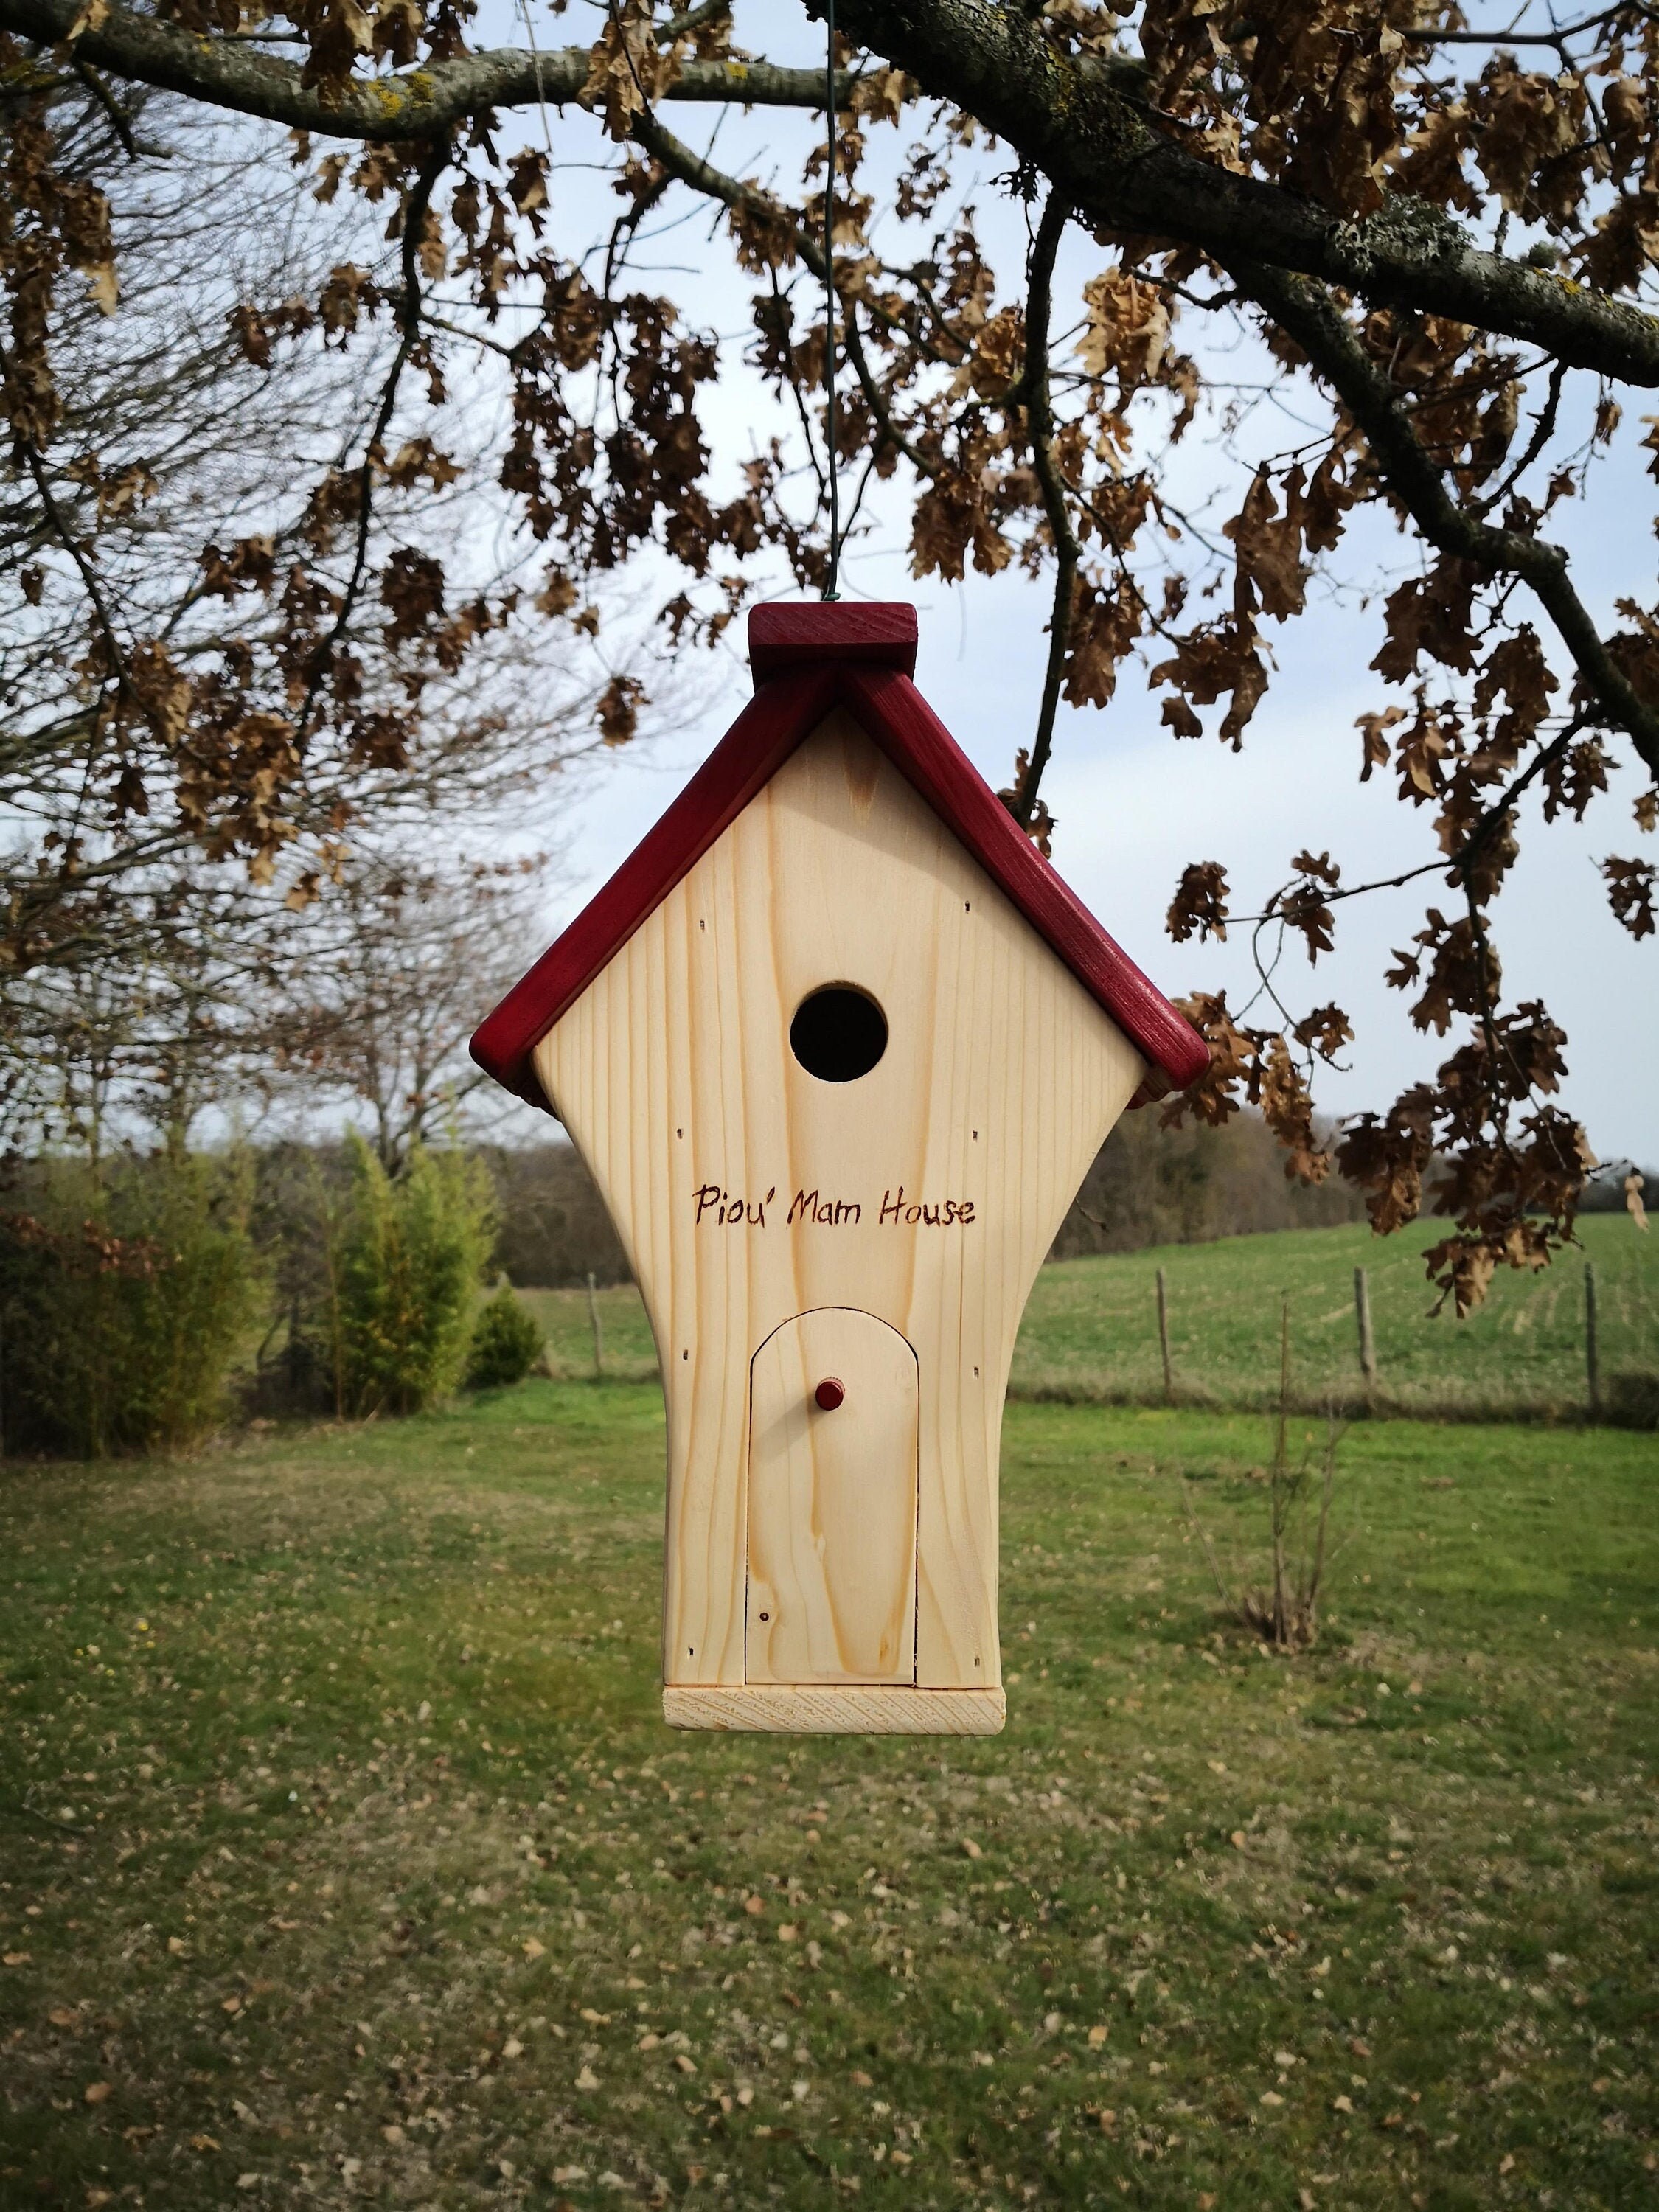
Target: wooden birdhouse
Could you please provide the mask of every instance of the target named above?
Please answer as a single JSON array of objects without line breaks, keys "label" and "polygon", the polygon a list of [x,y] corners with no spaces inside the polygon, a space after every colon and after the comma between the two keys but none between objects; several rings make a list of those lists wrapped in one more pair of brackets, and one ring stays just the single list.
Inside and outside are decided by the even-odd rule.
[{"label": "wooden birdhouse", "polygon": [[632,856],[476,1032],[473,1055],[500,1082],[562,1121],[608,1205],[648,1311],[665,1384],[668,1463],[664,1623],[664,1715],[683,1728],[994,1733],[1005,1718],[997,1620],[1000,1437],[1005,1387],[1027,1292],[1091,1161],[1130,1100],[1190,1083],[1206,1064],[1201,1041],[1084,908],[972,767],[914,686],[916,621],[909,606],[799,604],[758,607],[749,622],[755,698]]}]

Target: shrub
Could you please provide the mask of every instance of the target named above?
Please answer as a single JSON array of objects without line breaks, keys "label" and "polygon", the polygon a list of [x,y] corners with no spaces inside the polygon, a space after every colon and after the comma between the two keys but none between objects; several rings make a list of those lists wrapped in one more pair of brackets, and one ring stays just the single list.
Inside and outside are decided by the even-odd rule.
[{"label": "shrub", "polygon": [[452,1393],[465,1370],[475,1292],[493,1242],[494,1223],[488,1173],[459,1150],[414,1150],[404,1173],[394,1182],[360,1138],[351,1138],[352,1186],[343,1229],[330,1241],[331,1315],[338,1410],[358,1416],[417,1412]]},{"label": "shrub", "polygon": [[184,1448],[210,1429],[224,1413],[226,1377],[254,1310],[257,1267],[247,1227],[249,1179],[243,1158],[161,1155],[120,1161],[112,1171],[68,1159],[43,1163],[33,1179],[28,1210],[0,1216],[0,1443],[8,1449],[88,1457]]},{"label": "shrub", "polygon": [[1646,1370],[1618,1371],[1608,1377],[1603,1389],[1604,1419],[1612,1425],[1637,1430],[1659,1429],[1659,1372]]},{"label": "shrub", "polygon": [[468,1387],[475,1389],[509,1386],[523,1381],[543,1352],[542,1332],[532,1314],[519,1299],[505,1277],[495,1293],[479,1310],[473,1328],[466,1378]]}]

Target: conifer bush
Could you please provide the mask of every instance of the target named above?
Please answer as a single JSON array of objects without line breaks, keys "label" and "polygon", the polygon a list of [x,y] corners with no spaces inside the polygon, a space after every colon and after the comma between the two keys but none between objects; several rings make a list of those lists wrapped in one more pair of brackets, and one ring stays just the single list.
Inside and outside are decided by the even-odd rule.
[{"label": "conifer bush", "polygon": [[344,1219],[329,1242],[329,1295],[337,1409],[355,1417],[418,1413],[452,1394],[465,1371],[476,1292],[495,1239],[494,1209],[488,1170],[458,1148],[415,1149],[403,1174],[394,1180],[359,1137],[349,1139],[353,1179]]},{"label": "conifer bush", "polygon": [[517,1385],[529,1375],[543,1352],[543,1339],[539,1325],[503,1275],[496,1292],[480,1308],[474,1324],[466,1378],[468,1388],[477,1389]]}]

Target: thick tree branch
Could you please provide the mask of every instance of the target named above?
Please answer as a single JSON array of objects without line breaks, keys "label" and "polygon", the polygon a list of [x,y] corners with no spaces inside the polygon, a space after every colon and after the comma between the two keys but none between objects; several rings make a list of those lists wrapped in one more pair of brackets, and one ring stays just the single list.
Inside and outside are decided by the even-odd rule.
[{"label": "thick tree branch", "polygon": [[[74,49],[81,58],[129,79],[325,137],[396,142],[430,139],[487,109],[579,101],[590,75],[591,54],[584,46],[535,55],[515,48],[489,50],[373,78],[355,79],[337,98],[301,82],[302,65],[259,50],[246,40],[194,35],[170,23],[112,4],[98,28],[83,31]],[[823,70],[733,61],[688,61],[664,96],[674,100],[821,108],[824,95]],[[77,0],[0,0],[0,29],[51,46],[64,41],[79,12]],[[855,76],[846,70],[838,76],[837,98],[850,105]]]},{"label": "thick tree branch", "polygon": [[[1644,386],[1659,386],[1659,320],[1629,303],[1474,246],[1453,220],[1418,198],[1398,195],[1364,222],[1340,221],[1316,202],[1206,161],[1160,132],[1137,97],[1137,67],[1066,56],[1041,37],[1021,11],[986,0],[843,0],[843,26],[852,35],[984,123],[1041,168],[1084,220],[1194,244],[1224,259],[1236,252],[1323,279],[1379,304],[1408,306],[1538,344],[1562,361]],[[431,138],[489,109],[579,100],[590,75],[587,50],[570,47],[543,56],[503,48],[353,82],[337,94],[301,84],[301,67],[239,40],[194,36],[173,25],[117,6],[76,42],[81,58],[125,77],[325,137],[398,142]],[[757,63],[688,61],[664,96],[670,100],[820,109],[824,97],[821,72]],[[49,45],[64,42],[78,13],[77,0],[0,0],[0,28]],[[847,71],[836,96],[850,103],[855,78]]]},{"label": "thick tree branch", "polygon": [[[1201,160],[1162,133],[1115,76],[1063,54],[1040,35],[1023,9],[988,0],[837,0],[842,29],[979,119],[1038,167],[1086,222],[1195,245],[1228,262],[1236,253],[1324,280],[1380,305],[1406,306],[1535,343],[1561,360],[1644,386],[1659,386],[1659,320],[1630,304],[1472,245],[1456,223],[1425,201],[1401,194],[1363,222],[1342,221],[1314,201]],[[823,0],[805,0],[809,13],[822,16]]]},{"label": "thick tree branch", "polygon": [[1491,574],[1516,574],[1530,586],[1554,624],[1588,689],[1610,721],[1627,731],[1647,768],[1659,777],[1659,714],[1644,702],[1615,662],[1569,578],[1566,555],[1548,541],[1486,523],[1453,501],[1443,473],[1419,443],[1401,398],[1326,291],[1305,279],[1239,257],[1226,264],[1241,293],[1252,299],[1296,342],[1316,372],[1331,386],[1366,439],[1386,486],[1408,511],[1426,539],[1435,546]]}]

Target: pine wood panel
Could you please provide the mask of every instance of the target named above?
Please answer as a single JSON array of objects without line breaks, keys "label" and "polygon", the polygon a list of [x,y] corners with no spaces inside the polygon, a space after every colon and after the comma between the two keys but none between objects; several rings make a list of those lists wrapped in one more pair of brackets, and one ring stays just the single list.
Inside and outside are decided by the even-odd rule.
[{"label": "pine wood panel", "polygon": [[[911,1683],[915,1674],[918,1376],[915,1353],[898,1332],[868,1313],[828,1307],[787,1321],[767,1339],[752,1361],[748,1469],[746,1680],[750,1683]],[[845,1400],[827,1412],[815,1403],[816,1386],[829,1376],[842,1382]]]},{"label": "pine wood panel", "polygon": [[[620,1232],[653,1322],[665,1382],[669,1471],[665,1587],[665,1680],[740,1685],[744,1671],[747,1421],[750,1358],[781,1322],[815,1308],[847,1304],[877,1316],[908,1340],[919,1363],[917,1684],[953,1688],[996,1686],[997,1462],[1002,1401],[1015,1334],[1031,1281],[1088,1164],[1141,1078],[1141,1056],[955,837],[843,710],[822,724],[668,894],[537,1047],[537,1075],[586,1160]],[[820,1083],[793,1061],[787,1032],[801,999],[830,981],[856,984],[885,1009],[890,1040],[881,1063],[852,1085]]]},{"label": "pine wood panel", "polygon": [[665,1686],[663,1694],[663,1716],[670,1725],[688,1729],[775,1732],[980,1735],[999,1734],[1006,1723],[1006,1700],[1003,1690],[928,1690],[883,1686],[771,1686],[723,1687]]}]

